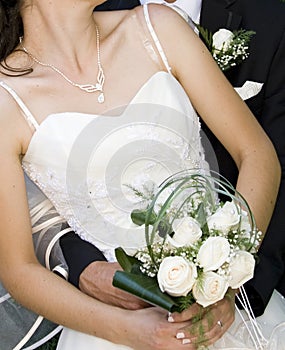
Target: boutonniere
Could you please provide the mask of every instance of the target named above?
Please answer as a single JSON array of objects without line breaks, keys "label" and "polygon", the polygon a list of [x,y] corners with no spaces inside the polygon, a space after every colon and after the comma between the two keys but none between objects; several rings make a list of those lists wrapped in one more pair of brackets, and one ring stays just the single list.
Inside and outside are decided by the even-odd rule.
[{"label": "boutonniere", "polygon": [[213,34],[213,33],[199,25],[195,24],[200,34],[213,57],[223,72],[239,64],[249,56],[249,43],[252,37],[256,33],[253,31],[247,31],[243,29],[231,32],[230,30],[222,28]]}]

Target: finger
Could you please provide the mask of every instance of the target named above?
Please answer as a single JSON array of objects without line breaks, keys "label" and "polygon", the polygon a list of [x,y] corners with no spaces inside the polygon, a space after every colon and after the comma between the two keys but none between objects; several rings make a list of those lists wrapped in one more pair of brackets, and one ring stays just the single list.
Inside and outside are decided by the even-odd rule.
[{"label": "finger", "polygon": [[192,320],[190,321],[195,322],[199,319],[201,319],[207,310],[208,309],[204,308],[196,303],[195,303],[188,308],[180,313],[176,312],[172,313],[169,314],[168,321],[171,322],[182,322]]},{"label": "finger", "polygon": [[193,338],[193,342],[198,346],[209,346],[215,343],[221,338],[222,338],[231,325],[232,324],[229,320],[225,323],[219,320],[212,328],[201,337]]}]

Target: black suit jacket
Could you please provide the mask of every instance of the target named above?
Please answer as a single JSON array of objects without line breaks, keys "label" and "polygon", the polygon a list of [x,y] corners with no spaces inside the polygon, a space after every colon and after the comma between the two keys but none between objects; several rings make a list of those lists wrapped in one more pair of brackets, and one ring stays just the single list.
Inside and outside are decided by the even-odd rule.
[{"label": "black suit jacket", "polygon": [[[238,66],[225,73],[227,77],[234,87],[240,87],[248,80],[264,83],[263,87],[259,94],[245,101],[246,102],[275,145],[282,167],[282,181],[277,204],[266,236],[259,251],[259,262],[256,268],[255,277],[247,285],[248,291],[258,291],[261,300],[258,300],[254,292],[252,302],[256,315],[262,314],[275,287],[285,296],[285,161],[285,4],[278,0],[202,0],[201,25],[213,32],[221,28],[254,30],[256,34],[252,39],[250,45],[250,56]],[[78,282],[78,275],[92,260],[102,259],[100,252],[85,242],[69,237],[68,249],[62,245],[71,268],[70,270],[71,280]],[[235,184],[237,173],[236,166],[228,153],[208,129],[203,125],[204,130],[214,149],[219,163],[219,171]],[[139,1],[125,0],[121,1],[108,1],[95,10],[99,10],[125,8],[131,8],[139,5]],[[80,259],[74,259],[77,253],[86,249],[93,252],[87,255],[83,254]]]},{"label": "black suit jacket", "polygon": [[103,3],[103,4],[96,7],[96,11],[116,10],[120,10],[129,9],[133,8],[141,4],[139,0],[110,0]]}]

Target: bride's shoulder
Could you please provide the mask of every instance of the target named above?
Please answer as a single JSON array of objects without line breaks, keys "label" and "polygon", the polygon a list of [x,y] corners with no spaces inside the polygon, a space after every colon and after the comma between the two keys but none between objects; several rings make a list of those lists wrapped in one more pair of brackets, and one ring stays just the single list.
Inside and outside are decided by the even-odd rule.
[{"label": "bride's shoulder", "polygon": [[169,6],[162,4],[150,3],[152,4],[144,5],[147,7],[141,6],[135,8],[135,10],[145,23],[152,26],[159,40],[165,46],[174,44],[176,45],[181,40],[177,40],[183,32],[191,33],[191,35],[195,37],[194,32],[187,22],[182,14],[173,8]]},{"label": "bride's shoulder", "polygon": [[16,108],[15,102],[14,102],[12,97],[10,93],[9,95],[8,89],[12,89],[9,83],[10,79],[2,73],[0,71],[0,107],[1,105],[0,112],[0,122],[7,115],[12,114],[10,113],[17,109]]},{"label": "bride's shoulder", "polygon": [[0,133],[0,149],[2,149],[5,144],[8,148],[8,145],[19,150],[21,147],[23,140],[29,135],[29,130],[26,125],[24,118],[22,116],[18,106],[14,99],[8,91],[8,89],[11,89],[13,85],[10,78],[0,73]]}]

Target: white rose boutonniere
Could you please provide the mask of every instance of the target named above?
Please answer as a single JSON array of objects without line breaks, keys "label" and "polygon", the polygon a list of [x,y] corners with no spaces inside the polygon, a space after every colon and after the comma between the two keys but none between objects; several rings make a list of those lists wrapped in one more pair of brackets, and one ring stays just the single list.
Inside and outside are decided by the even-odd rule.
[{"label": "white rose boutonniere", "polygon": [[229,30],[225,29],[221,29],[219,30],[213,34],[212,41],[213,39],[213,51],[216,55],[217,54],[222,50],[227,50],[231,43],[234,37],[234,34]]},{"label": "white rose boutonniere", "polygon": [[203,40],[217,63],[223,72],[239,64],[249,56],[249,43],[252,37],[256,33],[253,31],[247,31],[243,29],[231,32],[230,30],[222,28],[213,34],[211,32],[199,25],[194,23],[198,30]]}]

